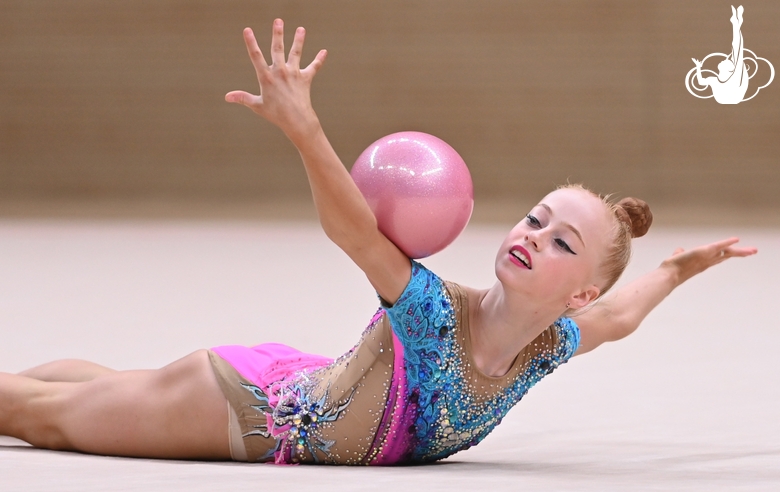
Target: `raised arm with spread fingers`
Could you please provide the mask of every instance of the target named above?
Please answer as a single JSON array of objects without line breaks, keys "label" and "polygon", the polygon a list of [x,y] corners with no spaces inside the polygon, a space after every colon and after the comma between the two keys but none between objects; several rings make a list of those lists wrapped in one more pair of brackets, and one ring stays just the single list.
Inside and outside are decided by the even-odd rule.
[{"label": "raised arm with spread fingers", "polygon": [[229,92],[225,97],[228,102],[242,104],[280,128],[297,148],[303,161],[320,221],[325,232],[365,273],[377,292],[388,302],[394,303],[403,291],[411,275],[410,260],[378,230],[375,216],[326,137],[311,103],[310,90],[313,78],[325,61],[327,52],[323,49],[305,69],[299,67],[306,32],[301,26],[297,30],[286,62],[283,37],[284,26],[281,18],[274,21],[271,49],[271,66],[267,64],[251,29],[244,29],[244,40],[259,81],[260,95],[255,95],[242,91]]}]

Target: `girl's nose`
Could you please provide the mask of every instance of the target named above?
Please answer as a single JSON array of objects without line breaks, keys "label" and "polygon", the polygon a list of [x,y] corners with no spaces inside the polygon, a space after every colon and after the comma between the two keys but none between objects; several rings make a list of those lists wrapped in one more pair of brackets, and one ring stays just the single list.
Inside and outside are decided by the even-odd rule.
[{"label": "girl's nose", "polygon": [[534,231],[527,233],[525,238],[527,242],[531,244],[536,251],[539,251],[540,239],[539,241],[538,233]]}]

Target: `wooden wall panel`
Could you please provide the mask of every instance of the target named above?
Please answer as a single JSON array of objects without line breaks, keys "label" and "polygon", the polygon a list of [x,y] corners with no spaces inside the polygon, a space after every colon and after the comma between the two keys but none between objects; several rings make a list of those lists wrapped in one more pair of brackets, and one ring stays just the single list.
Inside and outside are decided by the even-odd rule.
[{"label": "wooden wall panel", "polygon": [[[274,16],[308,28],[308,60],[321,47],[329,48],[329,60],[315,82],[314,102],[329,136],[348,167],[372,140],[394,131],[415,130],[436,134],[451,143],[470,164],[478,198],[539,197],[557,183],[581,180],[600,191],[641,196],[666,204],[780,206],[780,106],[780,79],[753,100],[731,107],[693,98],[683,87],[684,74],[693,66],[690,58],[730,49],[729,2],[717,1],[490,0],[372,1],[127,0],[119,3],[96,0],[4,0],[0,5],[0,196],[30,200],[60,198],[268,200],[303,197],[309,192],[296,152],[279,132],[247,111],[222,102],[225,91],[256,87],[240,36],[243,26],[254,26],[265,47]],[[746,45],[780,67],[780,1],[756,1],[747,4],[743,29]]]}]

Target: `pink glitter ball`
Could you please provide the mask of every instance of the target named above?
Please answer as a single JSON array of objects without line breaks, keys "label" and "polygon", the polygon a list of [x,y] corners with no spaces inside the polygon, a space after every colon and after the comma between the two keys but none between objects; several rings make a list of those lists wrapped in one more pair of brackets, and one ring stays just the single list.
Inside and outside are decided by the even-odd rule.
[{"label": "pink glitter ball", "polygon": [[469,171],[464,161],[452,147],[437,137],[419,132],[399,132],[384,137],[371,144],[358,158],[351,171],[352,177],[377,218],[379,229],[384,234],[410,258],[424,258],[440,251],[450,244],[465,229],[473,210],[473,185]]}]

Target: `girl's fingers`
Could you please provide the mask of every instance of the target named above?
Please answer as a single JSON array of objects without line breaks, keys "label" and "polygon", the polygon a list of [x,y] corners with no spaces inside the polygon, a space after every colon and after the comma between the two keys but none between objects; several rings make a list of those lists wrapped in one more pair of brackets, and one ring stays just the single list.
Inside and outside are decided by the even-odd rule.
[{"label": "girl's fingers", "polygon": [[722,260],[725,256],[731,245],[732,245],[739,240],[735,238],[731,238],[729,239],[720,241],[701,247],[702,252],[718,260]]},{"label": "girl's fingers", "polygon": [[677,269],[680,283],[702,272],[731,258],[751,256],[757,253],[757,249],[752,247],[733,247],[739,240],[736,236],[728,239],[700,246],[683,252],[682,248],[678,248],[673,255],[662,263],[662,266],[671,266]]},{"label": "girl's fingers", "polygon": [[271,55],[273,65],[277,66],[281,66],[285,65],[284,41],[283,37],[284,31],[283,21],[280,19],[276,19],[273,24],[272,34]]},{"label": "girl's fingers", "polygon": [[317,73],[324,63],[327,57],[327,50],[323,49],[317,54],[315,58],[302,72],[309,73],[313,76]]},{"label": "girl's fingers", "polygon": [[714,243],[710,246],[717,255],[728,257],[740,256],[739,257],[749,256],[757,253],[757,249],[753,247],[733,247],[739,240],[740,239],[735,237]]},{"label": "girl's fingers", "polygon": [[263,79],[269,70],[267,63],[258,45],[253,32],[250,28],[245,28],[243,32],[245,42],[250,59],[252,62],[257,74],[259,81]]},{"label": "girl's fingers", "polygon": [[713,259],[713,265],[724,261],[730,257],[731,246],[740,240],[734,237],[728,239],[719,241],[711,244],[705,247]]},{"label": "girl's fingers", "polygon": [[246,92],[242,91],[231,91],[225,95],[225,100],[230,103],[240,104],[248,107],[251,109],[258,107],[262,102],[261,96],[256,96]]},{"label": "girl's fingers", "polygon": [[739,242],[739,238],[735,237],[730,238],[712,243],[709,247],[718,251],[723,250]]},{"label": "girl's fingers", "polygon": [[293,68],[299,68],[302,51],[305,37],[305,31],[303,27],[298,27],[296,30],[292,45],[289,54],[288,58],[287,65]]},{"label": "girl's fingers", "polygon": [[719,263],[733,257],[744,257],[753,255],[757,253],[757,249],[753,247],[733,247],[739,240],[739,238],[734,237],[711,244],[709,247],[715,256],[716,263]]},{"label": "girl's fingers", "polygon": [[757,253],[757,248],[730,248],[725,252],[726,256],[733,257],[744,257],[753,255]]},{"label": "girl's fingers", "polygon": [[255,68],[260,86],[260,96],[242,91],[231,91],[224,96],[227,102],[246,106],[256,113],[275,122],[280,119],[278,112],[284,113],[287,104],[308,92],[312,77],[322,65],[326,56],[326,50],[321,50],[305,70],[300,70],[300,62],[305,36],[305,29],[297,28],[289,55],[289,61],[285,63],[282,19],[276,19],[273,24],[271,48],[271,57],[272,65],[268,65],[257,43],[256,37],[250,28],[244,29],[244,39],[251,60]]}]

